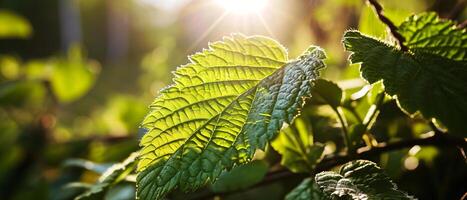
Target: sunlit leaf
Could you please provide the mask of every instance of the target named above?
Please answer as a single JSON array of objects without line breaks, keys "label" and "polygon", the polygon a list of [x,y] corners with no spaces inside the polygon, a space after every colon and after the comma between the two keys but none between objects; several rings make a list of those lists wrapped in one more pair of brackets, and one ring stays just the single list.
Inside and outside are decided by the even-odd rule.
[{"label": "sunlit leaf", "polygon": [[389,45],[355,31],[347,31],[344,36],[344,45],[347,50],[353,52],[350,58],[353,63],[361,63],[361,72],[363,77],[372,84],[382,79],[386,93],[396,96],[399,104],[408,114],[414,114],[419,110],[425,118],[436,118],[449,128],[454,134],[466,135],[464,124],[467,114],[467,68],[467,62],[456,61],[441,57],[434,54],[429,54],[421,52],[415,52],[414,54],[403,52]]},{"label": "sunlit leaf", "polygon": [[31,25],[28,21],[27,19],[12,12],[5,10],[0,10],[0,39],[9,38],[26,38],[30,37],[32,33],[32,29]]},{"label": "sunlit leaf", "polygon": [[138,167],[138,196],[142,199],[160,199],[173,189],[179,188],[185,191],[195,189],[217,178],[224,170],[249,161],[257,148],[264,148],[267,142],[276,135],[284,123],[290,123],[298,113],[304,98],[310,95],[311,82],[317,78],[319,69],[324,67],[322,50],[315,47],[295,61],[287,63],[287,55],[285,49],[274,40],[258,36],[248,37],[235,35],[209,45],[209,49],[190,57],[190,63],[178,69],[175,73],[175,84],[163,90],[151,106],[152,110],[142,123],[147,132],[141,140],[140,160]]},{"label": "sunlit leaf", "polygon": [[301,118],[297,118],[294,122],[293,126],[283,130],[271,144],[273,148],[281,154],[281,164],[289,169],[293,172],[310,172],[321,157],[324,150],[324,146],[320,144],[314,144],[311,129],[307,127],[307,125]]},{"label": "sunlit leaf", "polygon": [[453,21],[440,19],[434,11],[429,13],[425,13],[418,15],[414,15],[410,17],[399,26],[398,32],[402,34],[406,40],[405,43],[410,49],[419,52],[430,53],[439,55],[446,58],[467,62],[467,39],[466,28],[457,28],[455,23]]},{"label": "sunlit leaf", "polygon": [[230,171],[223,172],[219,177],[219,178],[212,186],[212,190],[215,192],[226,192],[239,190],[247,188],[261,181],[266,174],[268,170],[268,164],[264,161],[259,160],[255,160],[250,163],[234,168]]},{"label": "sunlit leaf", "polygon": [[322,192],[314,181],[310,178],[306,178],[295,188],[289,193],[286,195],[285,200],[326,200],[330,199]]},{"label": "sunlit leaf", "polygon": [[121,163],[116,164],[111,167],[107,170],[104,173],[95,184],[90,187],[86,192],[75,198],[77,200],[99,200],[103,199],[107,192],[110,187],[118,183],[124,179],[127,175],[133,171],[136,164],[137,153],[132,153],[126,160]]},{"label": "sunlit leaf", "polygon": [[414,199],[414,198],[399,190],[395,184],[390,179],[376,164],[370,161],[362,160],[358,160],[347,163],[343,166],[338,173],[329,171],[320,173],[315,176],[316,183],[324,193],[333,199],[352,199],[356,200],[363,199],[373,200],[388,199],[400,200],[405,199]]}]

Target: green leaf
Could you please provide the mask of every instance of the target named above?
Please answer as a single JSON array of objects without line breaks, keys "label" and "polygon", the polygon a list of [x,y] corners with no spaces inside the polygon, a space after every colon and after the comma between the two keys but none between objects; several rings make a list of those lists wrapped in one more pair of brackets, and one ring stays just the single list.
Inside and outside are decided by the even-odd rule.
[{"label": "green leaf", "polygon": [[339,173],[329,171],[320,173],[315,176],[315,181],[324,193],[333,199],[366,199],[370,200],[391,199],[397,200],[408,199],[414,199],[414,198],[399,190],[395,184],[390,179],[375,163],[365,160],[357,160],[348,163],[342,166]]},{"label": "green leaf", "polygon": [[310,172],[316,164],[320,159],[324,150],[324,146],[319,144],[313,144],[313,138],[311,132],[311,128],[307,127],[307,125],[301,118],[297,118],[294,122],[293,126],[283,130],[271,144],[273,148],[281,154],[281,164],[289,169],[293,172],[297,173],[302,172]]},{"label": "green leaf", "polygon": [[414,15],[410,17],[399,26],[398,32],[403,35],[406,40],[405,43],[411,50],[418,52],[422,52],[436,54],[446,58],[462,61],[467,61],[467,39],[466,28],[456,28],[456,24],[452,21],[438,18],[437,14],[433,12],[429,12],[418,15]]},{"label": "green leaf", "polygon": [[212,190],[217,193],[224,192],[234,191],[238,190],[245,189],[261,181],[266,174],[268,170],[268,164],[264,161],[260,160],[256,160],[246,164],[235,168],[230,171],[226,171],[221,174],[216,182],[212,186]]},{"label": "green leaf", "polygon": [[5,10],[0,10],[0,39],[11,38],[27,38],[31,36],[32,32],[32,27],[28,20],[23,17],[16,14],[12,12]]},{"label": "green leaf", "polygon": [[115,164],[104,172],[97,182],[93,185],[84,193],[75,198],[77,200],[99,200],[104,199],[105,195],[109,188],[120,182],[125,179],[125,177],[133,171],[136,164],[136,160],[138,153],[132,153],[126,160],[121,163]]},{"label": "green leaf", "polygon": [[396,96],[400,107],[407,113],[412,115],[419,111],[426,119],[435,118],[442,122],[453,133],[462,136],[466,135],[464,124],[465,119],[467,119],[467,86],[467,62],[456,61],[448,59],[432,54],[428,54],[421,52],[409,53],[403,52],[389,45],[355,31],[347,31],[344,36],[344,45],[347,50],[353,52],[350,59],[353,63],[361,63],[360,71],[365,79],[371,83],[383,80],[385,90],[388,94]]},{"label": "green leaf", "polygon": [[285,200],[328,200],[329,198],[322,192],[314,181],[310,178],[306,178],[295,188],[289,193],[286,195]]},{"label": "green leaf", "polygon": [[50,78],[52,90],[60,102],[68,103],[77,99],[84,95],[92,86],[95,82],[99,67],[98,63],[94,61],[89,61],[83,56],[79,47],[75,46],[70,49],[67,58],[63,58],[57,59],[52,61],[52,73]]},{"label": "green leaf", "polygon": [[335,83],[331,81],[323,79],[318,79],[315,83],[315,84],[312,91],[313,96],[315,100],[320,100],[327,104],[328,104],[335,109],[340,106],[342,101],[343,93],[342,89]]},{"label": "green leaf", "polygon": [[287,63],[286,50],[274,40],[260,36],[248,37],[233,34],[233,37],[226,37],[223,41],[210,44],[208,49],[190,57],[190,63],[177,69],[174,80],[175,84],[163,90],[151,106],[152,110],[143,121],[143,128],[147,129],[147,133],[142,137],[137,182],[137,195],[142,199],[160,199],[175,188],[179,188],[185,191],[195,189],[217,178],[225,169],[229,169],[236,165],[248,162],[257,148],[264,148],[267,142],[276,135],[284,123],[289,123],[296,117],[305,97],[310,95],[311,82],[317,78],[319,69],[324,67],[324,52],[317,47],[297,60]]}]

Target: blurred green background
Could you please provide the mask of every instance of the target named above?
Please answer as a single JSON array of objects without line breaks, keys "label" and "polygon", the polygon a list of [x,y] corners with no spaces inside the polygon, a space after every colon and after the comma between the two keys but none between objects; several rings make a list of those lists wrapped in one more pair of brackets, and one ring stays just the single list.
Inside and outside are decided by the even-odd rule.
[{"label": "blurred green background", "polygon": [[[247,35],[264,35],[276,39],[288,48],[290,57],[296,57],[311,44],[319,45],[326,50],[328,67],[323,71],[323,77],[336,81],[345,89],[347,97],[360,90],[366,83],[360,78],[357,66],[349,66],[341,41],[343,31],[350,29],[356,29],[379,38],[389,40],[385,27],[363,0],[267,0],[261,9],[250,12],[244,7],[232,9],[232,5],[219,0],[0,0],[0,199],[71,199],[79,193],[81,187],[70,183],[74,182],[93,183],[110,164],[120,161],[138,148],[139,124],[158,91],[171,82],[171,73],[175,68],[188,62],[187,56],[206,47],[209,41],[220,40],[223,36],[238,32]],[[456,149],[440,149],[432,147],[415,147],[389,153],[375,159],[402,189],[422,199],[457,199],[465,192],[467,176],[465,161]],[[411,14],[434,10],[442,17],[462,22],[467,19],[466,0],[380,0],[387,16],[397,25]],[[378,142],[415,137],[428,128],[400,112],[393,100],[383,104],[383,110],[374,128]],[[280,199],[300,181],[293,179],[268,185],[233,195],[227,195],[226,199]],[[134,199],[134,183],[130,179],[113,188],[106,199]],[[309,108],[303,117],[314,126],[318,123],[333,124],[322,117],[315,118],[317,108]],[[314,130],[316,140],[325,142],[340,134],[330,128],[323,130]],[[189,198],[180,194],[171,197],[180,199]],[[255,1],[239,1],[251,6]],[[270,165],[278,158],[269,158]]]}]

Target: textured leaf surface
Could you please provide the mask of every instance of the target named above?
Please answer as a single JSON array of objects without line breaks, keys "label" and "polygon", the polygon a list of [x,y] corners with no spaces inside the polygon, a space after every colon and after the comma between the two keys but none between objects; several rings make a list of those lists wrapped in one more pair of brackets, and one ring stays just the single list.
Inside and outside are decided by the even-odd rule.
[{"label": "textured leaf surface", "polygon": [[341,168],[339,173],[331,172],[330,171],[318,173],[315,177],[315,181],[324,193],[333,199],[356,199],[379,200],[383,199],[390,200],[413,199],[414,198],[401,191],[398,190],[397,187],[383,171],[374,162],[363,160],[356,160],[346,164]]},{"label": "textured leaf surface", "polygon": [[86,192],[75,198],[77,200],[99,200],[104,199],[104,197],[109,188],[114,185],[123,180],[127,175],[133,171],[136,163],[137,153],[132,153],[124,162],[116,164],[111,167],[99,178],[98,182],[90,187]]},{"label": "textured leaf surface", "polygon": [[285,200],[326,200],[330,199],[322,192],[314,181],[310,178],[306,178],[295,188],[289,193],[286,195]]},{"label": "textured leaf surface", "polygon": [[467,36],[465,28],[456,28],[454,21],[438,19],[437,13],[431,12],[418,15],[414,15],[410,17],[399,26],[398,32],[402,34],[406,40],[405,43],[410,49],[427,53],[431,53],[439,55],[443,57],[461,61],[467,61]]},{"label": "textured leaf surface", "polygon": [[273,40],[259,36],[249,37],[236,35],[209,45],[209,49],[190,57],[190,63],[176,70],[174,80],[175,84],[163,90],[151,106],[152,110],[143,122],[143,128],[147,129],[147,133],[142,137],[137,182],[138,186],[137,195],[142,199],[159,199],[176,187],[186,191],[195,189],[217,178],[221,172],[234,166],[249,161],[256,148],[263,148],[269,139],[275,136],[284,123],[290,123],[297,114],[305,96],[309,96],[311,86],[310,82],[317,78],[319,69],[323,67],[324,53],[317,47],[295,61],[288,63],[286,51],[282,46]]},{"label": "textured leaf surface", "polygon": [[467,62],[455,61],[432,54],[427,54],[422,52],[418,52],[411,54],[400,51],[382,42],[355,31],[349,31],[344,36],[344,45],[347,50],[353,52],[350,58],[353,63],[361,63],[360,71],[365,79],[371,83],[383,80],[385,90],[388,94],[397,96],[399,105],[409,114],[413,114],[419,111],[428,119],[435,118],[442,122],[452,133],[465,136],[466,132],[464,124],[467,117],[467,74]]},{"label": "textured leaf surface", "polygon": [[313,144],[313,140],[311,128],[307,126],[307,124],[300,118],[298,118],[294,121],[294,125],[286,129],[282,130],[275,140],[271,143],[272,147],[282,155],[281,164],[296,173],[301,172],[310,172],[321,157],[324,150],[324,146],[319,144]]}]

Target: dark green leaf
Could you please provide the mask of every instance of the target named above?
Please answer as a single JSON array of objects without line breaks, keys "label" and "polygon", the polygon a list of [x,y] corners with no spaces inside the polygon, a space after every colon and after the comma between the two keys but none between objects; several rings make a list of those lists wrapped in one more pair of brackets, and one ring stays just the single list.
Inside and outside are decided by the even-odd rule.
[{"label": "dark green leaf", "polygon": [[428,54],[420,52],[414,54],[403,52],[389,45],[355,31],[347,31],[344,36],[344,45],[347,50],[353,52],[350,58],[353,63],[361,63],[361,72],[363,77],[372,84],[382,79],[385,90],[388,94],[396,96],[399,104],[408,114],[414,114],[419,110],[426,119],[435,118],[442,122],[453,133],[463,136],[467,133],[465,129],[464,122],[467,117],[467,74],[467,62],[455,61],[432,54]]},{"label": "dark green leaf", "polygon": [[398,32],[402,34],[406,40],[405,43],[410,49],[415,51],[440,55],[440,56],[451,59],[461,61],[467,61],[467,39],[466,28],[456,28],[456,25],[453,21],[440,19],[434,11],[429,13],[425,13],[418,15],[414,15],[410,17],[399,26]]},{"label": "dark green leaf", "polygon": [[315,180],[324,193],[333,199],[352,199],[356,200],[363,199],[374,200],[389,199],[393,200],[414,199],[414,198],[399,190],[395,184],[390,179],[376,164],[370,161],[362,160],[356,160],[346,164],[341,168],[339,173],[327,171],[328,172],[322,172],[316,175]]},{"label": "dark green leaf", "polygon": [[329,198],[322,192],[314,181],[310,178],[306,178],[295,188],[289,193],[286,195],[285,200],[328,200]]},{"label": "dark green leaf", "polygon": [[343,94],[343,92],[341,88],[335,83],[331,81],[323,79],[318,79],[314,84],[312,92],[314,100],[320,100],[334,108],[336,108],[341,105]]}]

